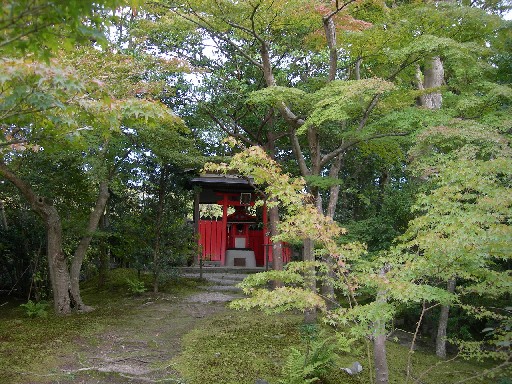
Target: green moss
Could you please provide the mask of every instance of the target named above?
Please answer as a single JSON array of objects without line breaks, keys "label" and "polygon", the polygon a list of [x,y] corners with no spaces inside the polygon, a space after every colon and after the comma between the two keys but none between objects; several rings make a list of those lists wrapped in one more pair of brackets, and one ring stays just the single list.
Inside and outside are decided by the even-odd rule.
[{"label": "green moss", "polygon": [[300,345],[299,327],[303,316],[291,315],[268,316],[256,311],[246,312],[239,312],[229,311],[226,313],[217,315],[204,321],[200,326],[185,336],[183,340],[183,352],[177,360],[177,368],[184,376],[189,384],[211,383],[224,384],[231,384],[254,383],[259,377],[275,384],[281,372],[281,364],[286,355],[286,349],[292,345]]},{"label": "green moss", "polygon": [[[304,351],[300,328],[303,317],[299,315],[266,315],[258,311],[242,312],[230,311],[205,320],[198,328],[183,337],[183,353],[175,360],[177,368],[185,378],[188,384],[214,383],[223,384],[253,384],[259,377],[271,383],[277,383],[282,377],[282,367],[291,346]],[[491,365],[460,360],[444,361],[437,358],[434,354],[416,351],[412,355],[412,378],[421,377],[422,384],[448,384],[480,374]],[[338,354],[332,367],[321,379],[321,384],[365,384],[371,382],[369,375],[374,373],[368,360],[368,352],[365,345],[360,345],[356,354]],[[404,384],[407,368],[408,348],[389,341],[387,349],[390,383]],[[358,375],[351,376],[339,368],[350,367],[354,361],[359,361],[363,366],[363,372]],[[469,384],[484,383],[499,383],[499,377],[492,379],[477,379],[464,381]],[[373,352],[370,347],[369,355],[373,358]]]},{"label": "green moss", "polygon": [[[82,381],[62,373],[61,369],[68,362],[75,365],[81,345],[89,347],[102,344],[98,337],[106,331],[122,326],[135,334],[148,345],[145,352],[156,350],[166,343],[172,349],[176,343],[180,334],[186,333],[183,338],[182,353],[174,359],[162,361],[162,366],[171,366],[183,376],[188,384],[210,383],[221,384],[253,384],[259,377],[275,384],[282,378],[282,368],[291,347],[304,351],[305,345],[301,336],[302,314],[266,315],[257,311],[240,311],[228,310],[201,320],[192,319],[181,313],[177,314],[176,321],[159,330],[159,340],[157,346],[154,333],[147,333],[146,314],[138,312],[148,300],[158,300],[163,297],[172,306],[175,298],[194,291],[198,285],[204,285],[204,280],[174,279],[161,287],[172,295],[157,296],[148,292],[137,298],[128,294],[123,279],[127,276],[137,276],[135,271],[114,271],[105,290],[97,291],[95,282],[88,282],[83,290],[84,302],[97,307],[92,313],[57,316],[50,313],[47,318],[27,318],[22,308],[11,304],[3,306],[0,312],[0,384],[28,382],[73,382]],[[461,361],[442,362],[432,353],[416,351],[412,357],[412,372],[414,379],[429,370],[420,380],[424,384],[449,384],[480,373],[491,365]],[[369,383],[370,364],[367,358],[366,346],[362,344],[356,353],[350,354],[339,353],[333,367],[322,379],[321,384],[358,384]],[[390,383],[404,383],[407,363],[408,348],[390,341],[387,348],[390,373]],[[348,367],[358,360],[363,366],[363,372],[356,376],[349,376],[339,368]],[[101,378],[102,372],[77,372],[75,378]],[[493,384],[500,383],[500,376],[493,379],[465,381],[470,384],[483,383]],[[108,382],[125,382],[125,378],[109,376]],[[333,330],[325,328],[328,337]]]},{"label": "green moss", "polygon": [[[148,292],[152,291],[153,287],[153,278],[152,274],[144,272],[139,274],[135,269],[118,268],[110,271],[101,291],[107,293],[124,293],[129,294],[129,280],[139,280],[143,282],[145,287]],[[185,278],[177,276],[169,279],[164,282],[159,284],[159,291],[163,293],[169,293],[179,295],[188,294],[197,290],[197,286],[203,286],[208,284],[205,279],[193,278]],[[99,292],[98,287],[98,276],[96,276],[81,285],[82,292]]]},{"label": "green moss", "polygon": [[[84,294],[84,300],[95,304],[102,303],[95,311],[84,314],[73,314],[69,316],[58,316],[50,312],[46,318],[27,318],[22,308],[14,308],[0,316],[0,365],[2,372],[0,383],[9,383],[20,382],[22,377],[31,377],[29,372],[46,372],[47,367],[56,366],[67,356],[71,356],[75,343],[96,334],[110,325],[129,311],[132,306],[127,299],[123,300],[119,295],[108,295],[100,294],[96,296],[90,294]],[[38,377],[36,382],[43,382],[44,377]],[[51,382],[51,375],[46,379]]]}]

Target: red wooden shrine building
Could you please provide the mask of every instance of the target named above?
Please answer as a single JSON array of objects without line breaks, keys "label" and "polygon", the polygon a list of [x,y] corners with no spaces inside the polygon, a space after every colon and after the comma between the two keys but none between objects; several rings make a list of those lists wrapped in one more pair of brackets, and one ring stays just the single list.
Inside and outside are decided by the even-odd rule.
[{"label": "red wooden shrine building", "polygon": [[[207,174],[192,179],[192,185],[199,187],[195,197],[194,208],[194,221],[200,249],[197,262],[201,259],[211,262],[215,265],[230,267],[265,267],[272,263],[272,245],[268,231],[267,208],[263,206],[260,218],[250,213],[248,208],[254,206],[256,200],[260,197],[248,180],[232,175],[226,175]],[[200,217],[200,208],[201,204],[216,204],[222,207],[222,216],[208,219]],[[290,258],[290,250],[283,246],[283,261],[288,262]]]}]

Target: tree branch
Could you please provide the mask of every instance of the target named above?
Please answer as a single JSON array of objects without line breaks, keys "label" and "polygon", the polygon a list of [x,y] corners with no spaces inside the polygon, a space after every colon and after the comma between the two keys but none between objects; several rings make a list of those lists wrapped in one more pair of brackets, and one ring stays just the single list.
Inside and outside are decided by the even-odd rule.
[{"label": "tree branch", "polygon": [[365,138],[355,139],[341,145],[338,148],[323,156],[320,163],[321,166],[324,166],[333,159],[347,149],[359,143],[379,138],[401,136],[406,136],[410,134],[407,132],[394,132],[390,133],[375,134]]},{"label": "tree branch", "polygon": [[[172,6],[167,6],[160,3],[153,3],[165,7],[180,17],[192,23],[198,27],[204,29],[210,36],[215,37],[220,40],[228,44],[235,49],[235,51],[248,60],[254,65],[263,70],[262,64],[253,59],[250,55],[245,52],[233,41],[221,33],[216,32],[211,24],[204,18],[199,15],[192,9],[189,10],[191,14],[195,16],[199,21],[180,12]],[[226,22],[225,20],[222,21]]]},{"label": "tree branch", "polygon": [[336,1],[336,8],[334,11],[323,17],[324,20],[327,20],[332,18],[346,7],[352,3],[356,1],[357,0],[349,0],[349,1],[340,6],[339,5],[338,1]]},{"label": "tree branch", "polygon": [[292,128],[289,135],[292,146],[292,150],[296,158],[302,175],[305,176],[310,175],[310,170],[309,170],[304,157],[301,147],[296,134],[296,129]]}]

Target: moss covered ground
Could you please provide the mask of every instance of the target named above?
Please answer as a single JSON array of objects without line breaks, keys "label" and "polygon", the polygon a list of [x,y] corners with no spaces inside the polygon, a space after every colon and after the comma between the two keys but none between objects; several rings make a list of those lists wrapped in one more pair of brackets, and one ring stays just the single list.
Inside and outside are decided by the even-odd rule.
[{"label": "moss covered ground", "polygon": [[[302,315],[290,315],[268,316],[260,312],[234,312],[231,311],[215,315],[204,321],[201,327],[194,329],[183,338],[183,351],[176,360],[179,368],[189,384],[215,383],[222,384],[254,384],[257,379],[263,379],[271,383],[277,383],[283,379],[282,368],[290,347],[294,347],[306,353],[306,345],[301,336]],[[511,383],[503,374],[493,378],[468,378],[479,375],[485,370],[491,368],[491,364],[477,363],[473,361],[456,360],[447,362],[437,358],[434,353],[426,351],[415,351],[412,355],[412,371],[410,383],[433,384],[448,384],[462,382],[466,383],[507,384]],[[334,366],[323,376],[322,384],[372,384],[369,371],[368,352],[372,355],[365,345],[361,345],[355,354],[337,353]],[[395,342],[389,342],[387,348],[390,373],[390,384],[405,384],[408,348]],[[340,367],[350,367],[357,360],[363,365],[363,373],[352,376],[341,370]],[[332,336],[325,327],[324,337]]]},{"label": "moss covered ground", "polygon": [[[186,301],[205,282],[193,279],[176,279],[163,286],[164,292],[158,294],[146,293],[139,295],[129,295],[125,280],[136,276],[133,271],[121,270],[112,275],[108,283],[102,290],[97,290],[95,280],[83,285],[83,295],[86,302],[97,309],[93,312],[62,317],[50,314],[45,318],[27,318],[19,303],[4,305],[0,310],[0,384],[24,383],[102,383],[157,382],[197,384],[254,384],[258,378],[273,384],[283,379],[282,370],[291,347],[306,352],[303,334],[302,317],[299,313],[269,316],[256,311],[240,312],[228,309],[224,303],[202,303]],[[415,352],[412,357],[413,377],[422,384],[452,384],[481,373],[489,365],[456,360],[445,364],[427,350]],[[340,383],[353,384],[371,383],[366,345],[362,345],[355,354],[339,353],[330,369],[323,376],[322,384]],[[391,383],[404,383],[408,348],[390,341],[388,348]],[[339,368],[348,367],[355,361],[360,361],[364,371],[356,376],[350,376]],[[510,384],[506,377],[463,381],[467,383]],[[142,276],[147,284],[150,278]],[[328,336],[330,331],[326,329],[324,335]]]}]

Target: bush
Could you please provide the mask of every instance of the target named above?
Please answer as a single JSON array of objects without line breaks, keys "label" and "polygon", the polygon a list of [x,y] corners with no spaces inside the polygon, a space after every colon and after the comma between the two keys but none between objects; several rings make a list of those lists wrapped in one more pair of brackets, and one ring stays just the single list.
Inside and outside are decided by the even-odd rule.
[{"label": "bush", "polygon": [[128,278],[127,277],[126,282],[128,286],[128,289],[130,293],[137,295],[144,293],[146,290],[144,283],[144,282],[139,280],[135,278],[133,279]]},{"label": "bush", "polygon": [[46,302],[42,301],[38,302],[34,302],[30,299],[27,303],[19,305],[26,310],[25,311],[26,315],[31,318],[40,317],[47,317],[48,315],[47,308],[48,310],[49,304]]}]

